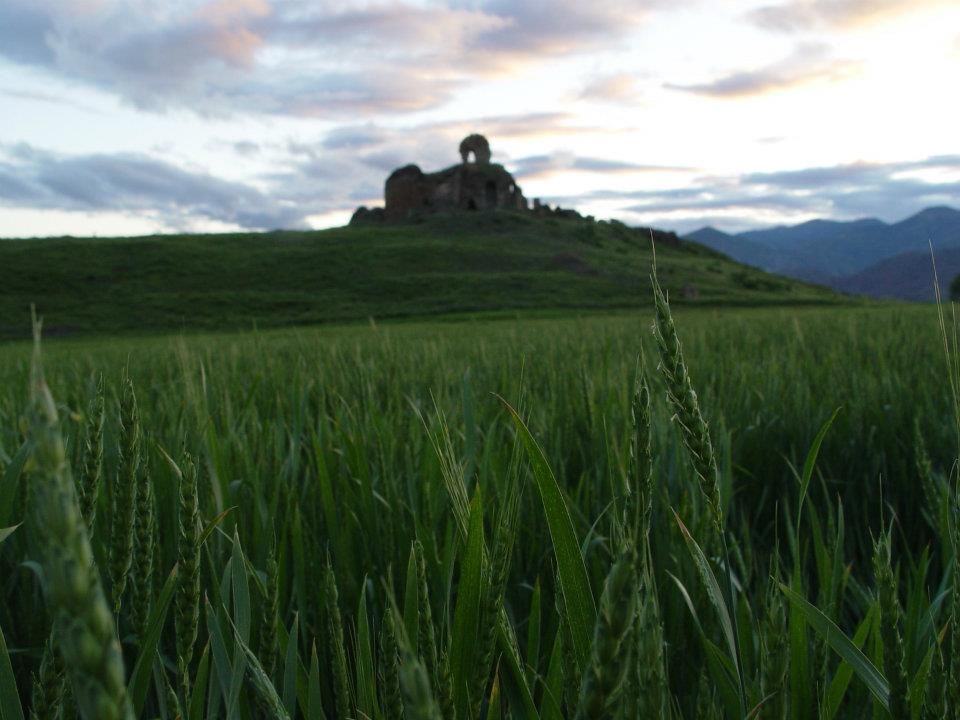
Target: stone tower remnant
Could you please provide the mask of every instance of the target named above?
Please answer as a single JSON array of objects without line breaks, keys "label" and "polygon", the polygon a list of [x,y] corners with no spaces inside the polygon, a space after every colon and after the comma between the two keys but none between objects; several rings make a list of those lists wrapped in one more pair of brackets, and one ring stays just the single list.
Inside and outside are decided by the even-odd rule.
[{"label": "stone tower remnant", "polygon": [[462,162],[435,173],[425,173],[416,165],[410,164],[393,171],[386,181],[384,194],[385,204],[384,209],[360,207],[354,214],[350,224],[377,222],[383,220],[394,222],[408,220],[430,213],[445,211],[476,211],[502,209],[527,210],[527,201],[513,177],[501,164],[491,163],[491,151],[487,139],[479,134],[470,134],[458,146]]},{"label": "stone tower remnant", "polygon": [[474,162],[478,165],[487,165],[490,163],[491,153],[489,144],[487,140],[483,135],[477,134],[471,134],[462,141],[459,148],[463,163],[466,164],[470,163],[469,157],[472,152],[474,156]]}]

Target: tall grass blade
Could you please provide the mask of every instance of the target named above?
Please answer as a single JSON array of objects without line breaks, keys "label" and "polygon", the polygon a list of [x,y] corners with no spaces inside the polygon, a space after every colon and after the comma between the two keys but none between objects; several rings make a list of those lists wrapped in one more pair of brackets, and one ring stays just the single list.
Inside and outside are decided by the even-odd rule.
[{"label": "tall grass blade", "polygon": [[479,624],[485,584],[483,561],[484,542],[483,505],[479,486],[476,487],[470,507],[470,523],[466,546],[460,568],[460,578],[453,624],[451,658],[451,673],[454,685],[454,702],[458,718],[470,718],[473,702],[469,695],[477,660]]},{"label": "tall grass blade", "polygon": [[190,699],[189,720],[204,720],[204,699],[207,694],[210,670],[210,646],[208,642],[203,648],[194,681],[193,688],[193,694]]},{"label": "tall grass blade", "polygon": [[131,699],[135,715],[139,717],[142,712],[149,688],[151,674],[155,659],[157,659],[161,636],[167,613],[176,585],[178,567],[174,566],[163,587],[146,625],[147,629],[141,644],[139,656],[131,674],[128,686],[128,693]]},{"label": "tall grass blade", "polygon": [[735,639],[735,631],[731,614],[718,581],[704,553],[678,515],[674,510],[675,521],[678,525],[695,564],[702,583],[709,599],[717,613],[729,654],[730,659],[737,674],[740,667],[740,660]]},{"label": "tall grass blade", "polygon": [[16,681],[10,659],[9,652],[2,629],[0,629],[0,720],[25,720],[20,702]]},{"label": "tall grass blade", "polygon": [[294,615],[288,636],[285,661],[283,687],[283,704],[288,715],[292,718],[296,717],[298,654],[299,625],[297,615]]},{"label": "tall grass blade", "polygon": [[[831,681],[826,694],[825,714],[826,720],[831,720],[837,715],[852,678],[854,670],[850,663],[844,659],[836,671]],[[855,648],[861,650],[871,631],[876,618],[876,605],[873,605],[865,618],[858,627],[851,641]]]},{"label": "tall grass blade", "polygon": [[837,654],[852,667],[857,676],[863,681],[873,696],[885,709],[889,709],[889,687],[883,675],[859,648],[821,611],[787,586],[781,583],[780,587],[793,606],[799,610],[812,628],[817,631]]},{"label": "tall grass blade", "polygon": [[529,459],[546,517],[557,566],[558,579],[563,597],[576,661],[580,672],[584,671],[589,662],[592,632],[597,616],[596,605],[571,517],[561,490],[542,450],[517,412],[504,399],[500,398],[510,415]]}]

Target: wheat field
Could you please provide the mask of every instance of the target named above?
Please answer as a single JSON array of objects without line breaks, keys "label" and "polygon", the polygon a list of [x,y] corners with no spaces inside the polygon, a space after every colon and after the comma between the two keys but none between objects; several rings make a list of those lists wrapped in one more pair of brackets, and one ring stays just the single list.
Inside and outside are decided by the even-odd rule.
[{"label": "wheat field", "polygon": [[99,341],[61,340],[0,346],[0,526],[1,577],[0,718],[407,718],[935,718],[960,716],[957,562],[957,358],[949,316],[942,331],[934,308],[900,306],[671,312],[663,295],[650,311],[551,319],[407,323]]}]

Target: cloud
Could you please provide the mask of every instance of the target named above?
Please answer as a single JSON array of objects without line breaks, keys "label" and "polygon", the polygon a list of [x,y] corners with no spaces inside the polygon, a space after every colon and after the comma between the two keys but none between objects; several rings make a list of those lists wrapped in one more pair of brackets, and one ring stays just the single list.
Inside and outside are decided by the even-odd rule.
[{"label": "cloud", "polygon": [[477,5],[486,13],[503,21],[504,27],[478,34],[468,45],[470,51],[488,53],[493,57],[502,54],[508,58],[520,55],[528,57],[559,56],[598,47],[608,47],[648,18],[652,10],[666,4],[647,0],[594,0],[590,3],[579,0],[495,0]]},{"label": "cloud", "polygon": [[5,0],[0,6],[0,54],[16,62],[32,65],[50,65],[54,59],[54,54],[47,42],[48,35],[54,31],[54,23],[46,9],[46,5],[40,0]]},{"label": "cloud", "polygon": [[[360,54],[355,42],[362,33],[344,32],[335,39],[314,36],[309,44],[288,37],[284,30],[302,24],[295,12],[300,4],[287,0],[268,4],[264,0],[164,3],[137,0],[93,3],[86,12],[76,12],[77,0],[8,0],[0,6],[0,56],[109,92],[140,108],[155,111],[179,108],[216,116],[244,113],[337,117],[360,112],[410,112],[441,104],[449,98],[453,79],[429,72],[429,68],[386,62],[397,43],[384,36],[380,52]],[[345,70],[343,60],[351,53],[361,56]]]},{"label": "cloud", "polygon": [[[463,137],[473,133],[483,134],[491,140],[494,162],[506,163],[519,173],[521,160],[516,160],[505,156],[497,142],[537,137],[564,137],[593,132],[598,128],[574,124],[574,116],[564,113],[529,113],[514,115],[495,115],[462,120],[456,119],[425,123],[404,127],[390,127],[375,123],[339,126],[327,132],[319,141],[311,143],[298,142],[288,146],[297,163],[304,159],[312,163],[330,163],[334,158],[338,162],[364,166],[387,172],[406,164],[415,163],[427,170],[442,168],[459,161],[458,146]],[[622,163],[613,162],[608,169],[617,170]]]},{"label": "cloud", "polygon": [[586,133],[599,132],[610,134],[609,128],[602,129],[596,126],[587,126],[577,122],[574,114],[560,112],[534,112],[520,114],[481,116],[463,120],[449,120],[421,125],[411,130],[416,132],[441,133],[446,137],[456,139],[457,144],[466,135],[476,132],[483,134],[492,140],[529,138],[534,137],[573,136]]},{"label": "cloud", "polygon": [[637,164],[613,159],[581,156],[572,153],[559,151],[548,155],[541,155],[518,158],[513,163],[519,181],[545,177],[571,171],[604,174],[625,174],[651,172],[680,171],[689,169],[671,166]]},{"label": "cloud", "polygon": [[641,95],[636,83],[636,77],[631,74],[622,73],[591,78],[580,93],[580,98],[586,100],[594,100],[603,102],[634,105],[640,100]]},{"label": "cloud", "polygon": [[789,33],[820,29],[842,29],[892,19],[901,15],[937,6],[950,6],[951,0],[795,0],[789,2],[761,7],[749,13],[748,17],[755,24],[765,29]]},{"label": "cloud", "polygon": [[462,85],[497,74],[515,75],[521,68],[556,57],[610,47],[645,19],[659,1],[597,0],[588,4],[569,0],[497,0],[422,4],[407,0],[376,0],[351,7],[345,3],[301,0],[184,0],[174,3],[158,3],[153,0],[5,0],[0,6],[0,57],[110,92],[140,108],[155,111],[185,109],[205,115],[260,114],[337,118],[358,114],[415,112],[444,105]]},{"label": "cloud", "polygon": [[305,226],[305,212],[282,199],[271,197],[251,186],[214,177],[205,173],[186,170],[148,156],[127,153],[66,156],[54,154],[25,145],[0,147],[0,204],[24,208],[90,211],[117,211],[135,213],[158,213],[170,226],[189,225],[190,219],[209,219],[252,229]]},{"label": "cloud", "polygon": [[818,44],[805,44],[797,47],[792,54],[780,61],[752,70],[737,71],[707,82],[687,84],[668,83],[663,86],[669,89],[720,98],[738,98],[769,94],[816,82],[837,82],[845,79],[859,71],[860,64],[852,61],[831,59],[828,47]]},{"label": "cloud", "polygon": [[86,113],[101,115],[105,114],[102,110],[87,104],[67,99],[59,95],[33,90],[24,90],[0,87],[0,95],[22,101],[24,100],[49,105],[56,105],[67,106]]},{"label": "cloud", "polygon": [[232,143],[232,147],[237,154],[247,157],[258,155],[261,151],[260,144],[252,141],[244,140]]},{"label": "cloud", "polygon": [[[955,204],[960,196],[960,155],[942,155],[921,160],[890,163],[857,163],[770,173],[752,173],[742,176],[741,183],[757,192],[788,192],[794,197],[813,199],[826,198],[829,204],[829,216],[856,217],[875,216],[887,219],[902,217],[928,206],[943,204]],[[917,171],[940,171],[935,180],[917,176]]]},{"label": "cloud", "polygon": [[[833,191],[842,191],[848,189],[878,188],[889,184],[905,174],[915,171],[932,170],[950,171],[960,176],[960,155],[938,155],[921,160],[890,163],[873,163],[863,162],[768,173],[749,173],[742,176],[742,182],[752,186],[776,187],[785,189],[815,191],[822,188],[829,188]],[[920,187],[936,188],[937,184],[918,180]]]},{"label": "cloud", "polygon": [[405,127],[391,127],[376,123],[350,124],[342,125],[313,140],[288,142],[271,162],[276,169],[266,180],[279,195],[292,202],[309,205],[312,214],[351,211],[359,204],[383,204],[383,183],[392,170],[413,162],[429,173],[460,162],[459,143],[468,133],[481,132],[491,140],[494,162],[503,163],[521,184],[542,174],[573,169],[600,174],[643,170],[647,167],[604,158],[545,156],[538,158],[515,158],[508,155],[498,141],[517,140],[529,137],[573,137],[596,129],[574,124],[573,117],[564,113],[532,113],[516,115],[496,115],[470,119],[423,123]]},{"label": "cloud", "polygon": [[354,151],[381,146],[388,140],[388,131],[371,123],[358,126],[344,126],[336,128],[328,133],[322,143],[323,148],[333,150],[347,150]]},{"label": "cloud", "polygon": [[792,218],[800,220],[816,217],[847,219],[874,217],[889,221],[899,220],[929,206],[956,205],[960,192],[960,155],[941,155],[914,161],[883,163],[858,163],[716,177],[701,177],[682,187],[634,191],[596,191],[579,196],[559,199],[565,205],[589,204],[597,201],[618,202],[618,213],[642,222],[661,222],[678,229],[690,230],[708,224],[717,224],[721,229],[736,230],[768,224],[763,218],[777,218],[777,223]]},{"label": "cloud", "polygon": [[[456,149],[459,138],[440,125],[395,130],[374,125],[347,125],[309,142],[248,143],[232,140],[231,147],[239,153],[256,153],[276,169],[249,182],[231,181],[147,155],[123,153],[64,156],[24,144],[0,145],[0,206],[90,212],[116,212],[151,217],[175,230],[188,230],[207,220],[250,229],[305,226],[309,217],[333,212],[348,213],[360,204],[381,204],[385,176],[397,166],[414,161],[430,172],[459,161]],[[681,184],[653,189],[598,189],[568,196],[544,196],[544,200],[605,217],[687,231],[709,222],[728,230],[819,217],[850,219],[872,216],[894,221],[930,205],[955,204],[960,196],[960,155],[954,154],[893,163],[856,163],[727,175],[704,175],[694,168],[640,165],[619,160],[559,152],[521,157],[507,163],[521,184],[554,174],[587,172],[599,178],[675,170],[690,179]]]}]

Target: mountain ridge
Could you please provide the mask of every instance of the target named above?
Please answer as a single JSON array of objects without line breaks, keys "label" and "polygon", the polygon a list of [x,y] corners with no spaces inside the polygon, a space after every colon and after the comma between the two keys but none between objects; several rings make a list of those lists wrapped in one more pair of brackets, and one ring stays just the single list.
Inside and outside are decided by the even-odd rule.
[{"label": "mountain ridge", "polygon": [[[880,265],[904,254],[912,257],[902,267],[902,272],[920,273],[920,266],[913,255],[934,249],[936,253],[960,247],[960,211],[945,204],[926,208],[896,223],[887,223],[876,218],[862,218],[850,221],[815,219],[792,226],[780,226],[729,234],[708,225],[684,236],[713,248],[751,266],[806,281],[824,284],[842,292],[855,292],[875,297],[897,297],[910,300],[920,299],[916,282],[900,282],[889,265]],[[922,293],[922,299],[932,299],[933,291],[931,283],[929,297]]]}]

